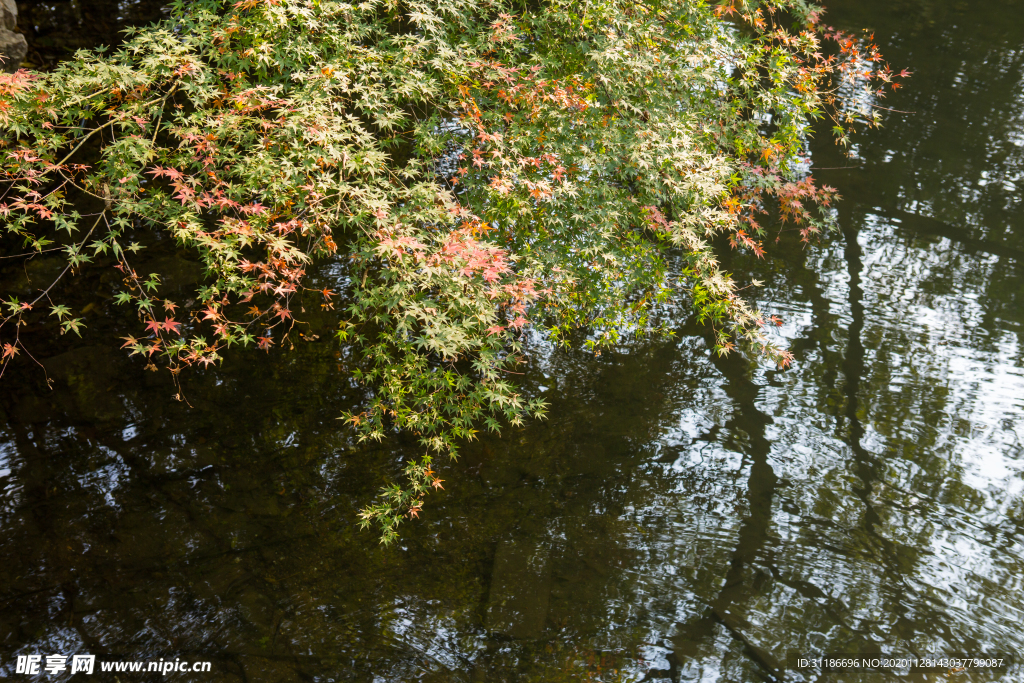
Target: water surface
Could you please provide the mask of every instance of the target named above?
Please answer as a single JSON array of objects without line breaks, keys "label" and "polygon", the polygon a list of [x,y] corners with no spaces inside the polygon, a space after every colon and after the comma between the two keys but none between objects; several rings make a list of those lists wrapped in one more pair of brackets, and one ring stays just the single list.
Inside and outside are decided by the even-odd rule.
[{"label": "water surface", "polygon": [[[194,372],[183,381],[183,401],[165,373],[148,372],[109,346],[112,283],[98,283],[86,338],[77,348],[49,348],[52,391],[26,366],[0,398],[0,670],[10,674],[12,655],[84,652],[213,661],[202,681],[504,681],[655,680],[725,682],[772,680],[790,652],[1023,653],[1024,565],[1024,213],[1024,2],[1003,0],[982,4],[948,0],[832,2],[829,20],[841,28],[871,28],[890,63],[916,72],[906,88],[885,101],[885,128],[863,134],[848,158],[820,138],[812,150],[818,178],[840,189],[840,232],[807,249],[785,232],[769,263],[739,257],[727,265],[741,277],[766,280],[759,301],[788,321],[781,330],[796,359],[784,372],[710,355],[703,331],[680,313],[674,339],[634,345],[597,357],[538,346],[522,385],[551,402],[550,419],[482,438],[440,473],[446,484],[391,550],[355,527],[356,511],[419,450],[401,436],[374,448],[356,445],[335,417],[363,395],[345,374],[351,359],[322,335],[283,354],[237,354],[220,369]],[[900,676],[785,671],[788,681],[890,681]],[[42,258],[19,271],[6,265],[2,275],[30,286],[55,266]],[[1014,673],[916,674],[907,680],[1020,680]],[[195,275],[166,245],[151,258],[177,260],[182,288]],[[324,282],[344,276],[324,268]]]}]

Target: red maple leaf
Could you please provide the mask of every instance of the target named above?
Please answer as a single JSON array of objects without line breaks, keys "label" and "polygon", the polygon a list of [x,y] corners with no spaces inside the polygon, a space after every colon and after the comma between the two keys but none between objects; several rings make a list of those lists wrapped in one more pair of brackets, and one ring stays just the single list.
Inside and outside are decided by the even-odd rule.
[{"label": "red maple leaf", "polygon": [[172,318],[167,318],[164,322],[159,325],[165,330],[181,335],[181,330],[180,332],[181,323],[175,322]]}]

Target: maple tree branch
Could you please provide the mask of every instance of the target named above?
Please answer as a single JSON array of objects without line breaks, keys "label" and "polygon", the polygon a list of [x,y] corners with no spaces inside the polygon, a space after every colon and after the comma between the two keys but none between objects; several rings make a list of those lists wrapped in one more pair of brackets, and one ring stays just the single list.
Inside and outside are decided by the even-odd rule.
[{"label": "maple tree branch", "polygon": [[[63,166],[92,136],[106,128],[110,127],[123,119],[111,118],[107,122],[91,131],[80,140],[79,144],[60,161],[55,166]],[[156,98],[140,105],[143,107],[157,103],[160,99]]]},{"label": "maple tree branch", "polygon": [[67,154],[61,161],[55,165],[59,167],[64,165],[93,135],[114,124],[118,119],[111,118],[108,122],[99,127],[94,129],[82,138],[78,145]]},{"label": "maple tree branch", "polygon": [[161,106],[160,112],[154,129],[154,134],[151,142],[155,145],[157,136],[159,131],[159,127],[162,121],[162,115],[163,115],[167,100],[176,90],[179,83],[175,83],[173,87],[168,91],[160,102]]},{"label": "maple tree branch", "polygon": [[[73,266],[69,263],[57,278],[35,299],[27,307],[32,307],[43,298],[47,296],[52,289]],[[97,227],[105,212],[101,212],[97,219],[78,247],[76,253],[80,252],[84,247],[85,243]]]}]

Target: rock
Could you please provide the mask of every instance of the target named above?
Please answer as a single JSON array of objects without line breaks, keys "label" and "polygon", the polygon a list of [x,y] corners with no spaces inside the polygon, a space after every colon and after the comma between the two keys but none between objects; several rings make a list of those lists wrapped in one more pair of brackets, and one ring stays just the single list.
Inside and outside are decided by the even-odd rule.
[{"label": "rock", "polygon": [[17,24],[17,6],[14,0],[0,0],[0,58],[3,71],[7,73],[14,73],[19,68],[27,53],[28,47],[25,37],[15,31]]},{"label": "rock", "polygon": [[18,70],[27,53],[28,47],[27,42],[24,36],[9,30],[4,29],[0,29],[0,60],[3,60],[3,71],[7,73],[13,73]]},{"label": "rock", "polygon": [[14,0],[0,0],[0,29],[6,29],[12,31],[16,29],[17,19],[17,6]]}]

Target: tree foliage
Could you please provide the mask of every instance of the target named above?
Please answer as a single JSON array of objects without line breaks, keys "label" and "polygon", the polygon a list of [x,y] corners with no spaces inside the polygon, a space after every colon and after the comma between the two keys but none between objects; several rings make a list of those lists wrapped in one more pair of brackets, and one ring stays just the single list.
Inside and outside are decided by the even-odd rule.
[{"label": "tree foliage", "polygon": [[[364,354],[355,376],[373,390],[363,412],[344,416],[364,439],[380,439],[393,428],[415,432],[429,453],[456,454],[461,439],[542,413],[545,406],[518,393],[507,373],[522,360],[524,332],[531,327],[562,343],[583,334],[592,349],[659,329],[650,312],[670,298],[686,298],[715,334],[715,351],[724,355],[739,346],[786,366],[790,356],[766,337],[768,319],[744,300],[714,254],[721,240],[763,256],[763,214],[774,211],[807,240],[829,226],[835,193],[809,178],[805,156],[811,120],[826,117],[842,143],[857,121],[878,122],[862,95],[895,79],[871,44],[819,25],[819,9],[800,0],[737,0],[717,6],[694,0],[550,0],[530,4],[501,0],[240,0],[176,2],[166,22],[132,31],[116,53],[80,52],[52,72],[0,75],[1,233],[9,250],[31,254],[62,249],[70,275],[89,264],[117,268],[124,284],[116,299],[138,313],[139,331],[124,341],[131,354],[163,359],[176,375],[184,366],[215,364],[233,344],[266,348],[281,344],[296,323],[296,296],[315,294],[326,309],[341,301],[337,339]],[[162,296],[161,273],[138,273],[132,262],[142,234],[155,231],[171,236],[201,257],[208,277],[189,302]],[[4,368],[25,350],[19,332],[23,325],[57,325],[61,333],[80,330],[83,319],[53,297],[53,285],[29,301],[6,298],[0,324]],[[401,516],[418,514],[425,491],[441,486],[428,458],[409,464],[407,488],[389,487],[362,515],[390,542]],[[337,291],[308,289],[306,271],[314,259],[336,259],[347,274]]]}]

